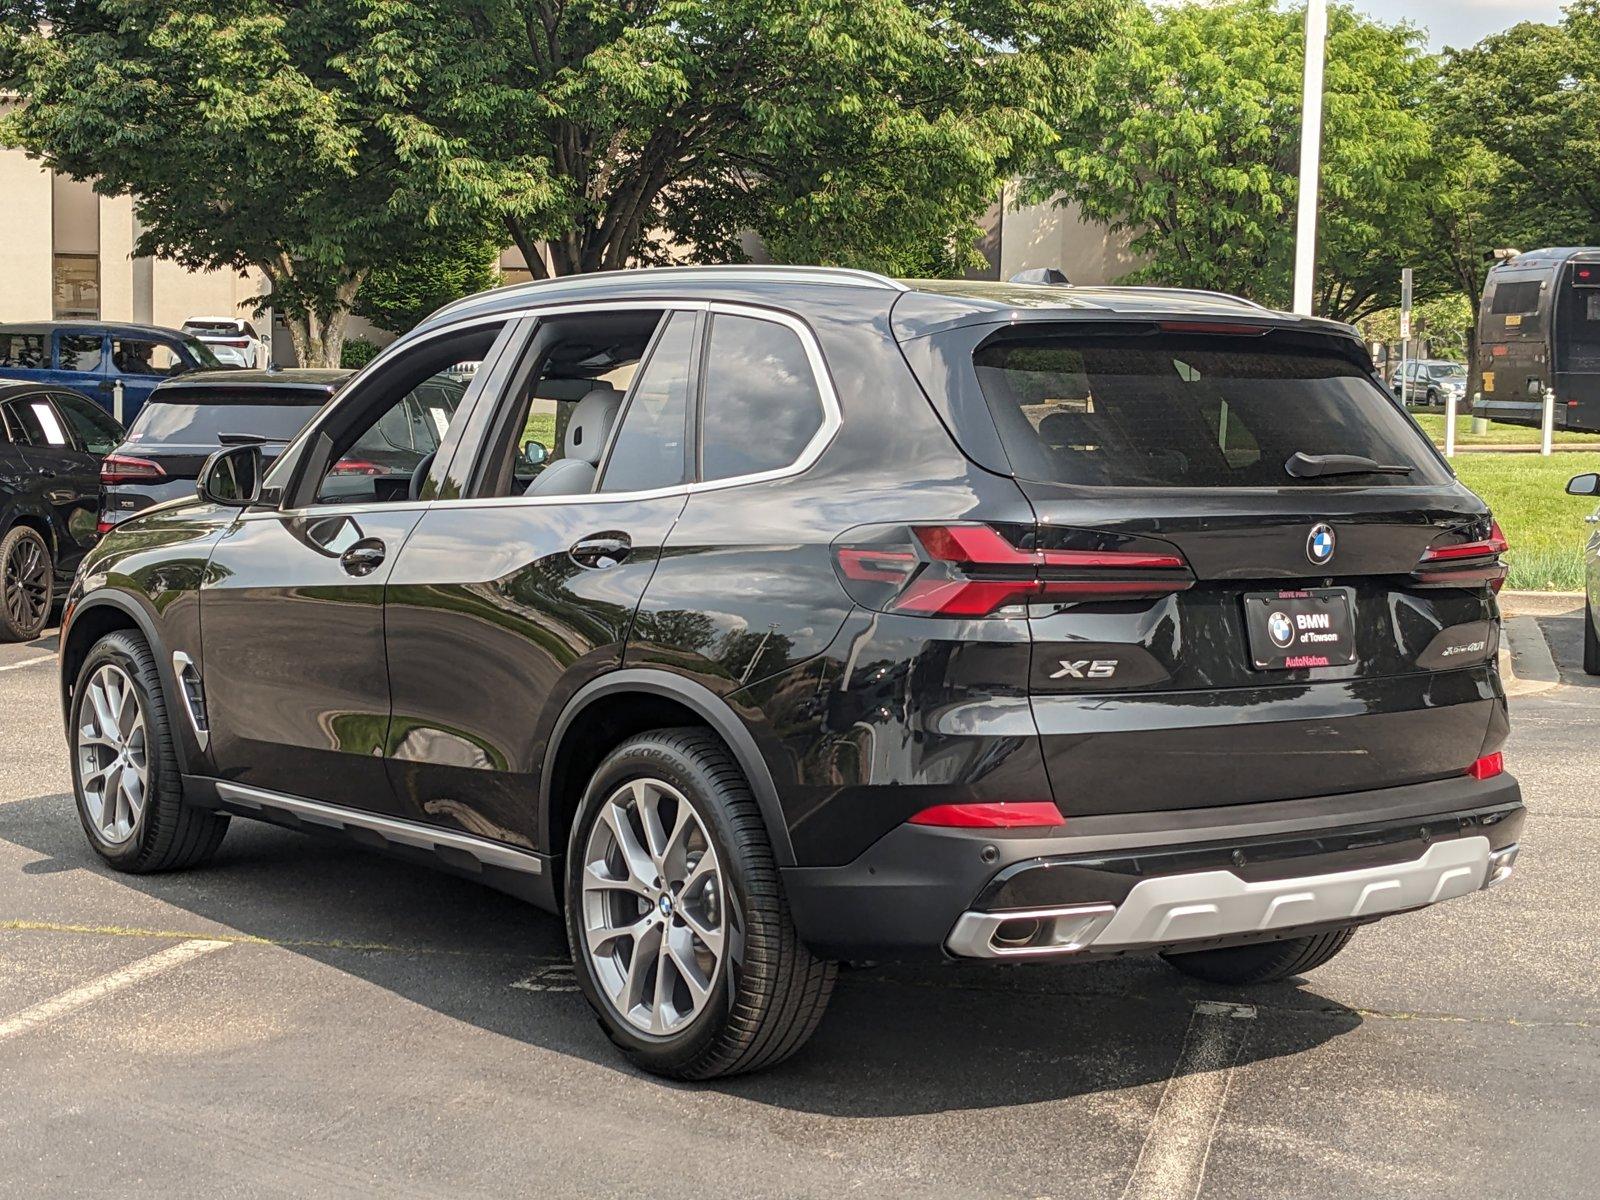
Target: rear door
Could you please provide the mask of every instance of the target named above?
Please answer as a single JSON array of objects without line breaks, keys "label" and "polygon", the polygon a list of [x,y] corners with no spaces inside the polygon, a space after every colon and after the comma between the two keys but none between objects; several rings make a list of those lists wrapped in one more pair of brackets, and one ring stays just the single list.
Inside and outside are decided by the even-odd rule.
[{"label": "rear door", "polygon": [[6,422],[12,432],[16,454],[22,463],[25,479],[32,482],[50,510],[55,527],[54,551],[59,569],[72,571],[80,554],[94,542],[98,509],[98,462],[75,441],[68,422],[58,413],[49,393],[43,390],[10,400],[4,405]]},{"label": "rear door", "polygon": [[108,359],[108,338],[102,330],[56,330],[53,336],[53,359],[48,381],[93,399],[110,414],[112,408],[112,385],[107,373]]},{"label": "rear door", "polygon": [[1425,438],[1373,381],[1353,342],[1263,329],[1230,334],[1138,330],[1086,336],[1032,326],[991,339],[974,356],[978,379],[1021,487],[1037,513],[1034,548],[1068,600],[1028,608],[1034,643],[1031,692],[1056,795],[1070,813],[1192,807],[1350,791],[1457,775],[1477,757],[1494,711],[1495,606],[1489,585],[1502,575],[1483,504],[1457,483]]}]

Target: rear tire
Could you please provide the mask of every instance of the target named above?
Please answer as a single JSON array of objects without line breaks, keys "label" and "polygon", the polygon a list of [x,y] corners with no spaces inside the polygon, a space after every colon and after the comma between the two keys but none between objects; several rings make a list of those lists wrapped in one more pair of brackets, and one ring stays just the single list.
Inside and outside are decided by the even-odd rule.
[{"label": "rear tire", "polygon": [[815,958],[799,939],[790,916],[762,817],[745,778],[721,741],[701,728],[650,731],[623,742],[596,769],[575,817],[567,854],[566,917],[577,980],[608,1036],[638,1068],[683,1080],[704,1080],[764,1069],[796,1053],[818,1026],[834,985],[837,965]]},{"label": "rear tire", "polygon": [[1354,933],[1354,928],[1342,928],[1323,933],[1271,942],[1182,953],[1170,952],[1163,955],[1167,962],[1180,972],[1211,983],[1238,985],[1251,985],[1278,981],[1307,972],[1329,961],[1348,944]]},{"label": "rear tire", "polygon": [[0,541],[0,641],[28,641],[38,636],[48,622],[54,599],[54,565],[48,545],[37,530],[21,525],[11,528]]},{"label": "rear tire", "polygon": [[1586,600],[1584,616],[1583,669],[1589,675],[1600,675],[1600,632],[1597,632],[1595,616],[1591,603]]},{"label": "rear tire", "polygon": [[228,816],[185,803],[169,718],[155,659],[142,635],[121,629],[103,636],[89,651],[78,674],[71,705],[72,773],[78,816],[92,847],[107,864],[119,871],[140,874],[196,867],[212,857],[228,829]]}]

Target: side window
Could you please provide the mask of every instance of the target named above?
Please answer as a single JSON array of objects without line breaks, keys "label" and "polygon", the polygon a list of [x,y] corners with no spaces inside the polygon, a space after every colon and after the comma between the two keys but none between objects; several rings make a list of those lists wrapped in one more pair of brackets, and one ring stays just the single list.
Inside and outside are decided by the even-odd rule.
[{"label": "side window", "polygon": [[787,326],[766,320],[718,313],[712,317],[702,393],[701,432],[701,473],[703,480],[716,480],[784,468],[797,459],[825,421],[822,401],[810,363],[798,334]]},{"label": "side window", "polygon": [[1491,312],[1495,314],[1528,314],[1538,311],[1540,292],[1539,280],[1498,281],[1491,303]]},{"label": "side window", "polygon": [[62,333],[57,338],[57,368],[64,371],[85,372],[98,372],[101,368],[103,337],[98,334],[74,334]]},{"label": "side window", "polygon": [[7,422],[18,444],[39,447],[68,447],[70,443],[66,433],[52,406],[41,395],[10,402],[5,408]]},{"label": "side window", "polygon": [[0,367],[23,369],[43,369],[49,366],[47,340],[44,334],[10,333],[0,335]]},{"label": "side window", "polygon": [[696,316],[692,313],[680,312],[671,316],[639,374],[610,451],[599,490],[603,492],[643,491],[674,486],[685,481],[685,449]]},{"label": "side window", "polygon": [[117,422],[91,401],[75,394],[57,392],[52,398],[59,413],[75,435],[78,442],[88,453],[99,455],[108,454],[123,438],[123,431]]},{"label": "side window", "polygon": [[164,376],[176,374],[183,370],[183,364],[173,347],[165,343],[146,339],[114,337],[112,339],[112,364],[115,371],[123,374]]}]

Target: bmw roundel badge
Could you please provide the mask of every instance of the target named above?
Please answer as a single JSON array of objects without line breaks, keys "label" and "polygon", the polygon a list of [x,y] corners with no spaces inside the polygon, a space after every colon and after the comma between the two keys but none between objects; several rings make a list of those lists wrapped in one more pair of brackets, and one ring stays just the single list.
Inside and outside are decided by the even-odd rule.
[{"label": "bmw roundel badge", "polygon": [[1315,565],[1323,565],[1331,561],[1335,548],[1335,535],[1331,526],[1325,523],[1319,523],[1310,530],[1306,545],[1306,552],[1309,559]]}]

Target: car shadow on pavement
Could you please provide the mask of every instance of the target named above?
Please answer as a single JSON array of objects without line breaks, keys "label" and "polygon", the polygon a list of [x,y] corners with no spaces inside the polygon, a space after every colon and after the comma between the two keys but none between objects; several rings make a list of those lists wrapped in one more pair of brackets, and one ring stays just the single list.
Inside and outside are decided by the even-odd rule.
[{"label": "car shadow on pavement", "polygon": [[1567,613],[1537,616],[1538,624],[1549,645],[1560,675],[1561,683],[1568,686],[1587,688],[1600,687],[1600,676],[1591,676],[1582,671],[1584,610],[1580,606]]},{"label": "car shadow on pavement", "polygon": [[[236,820],[213,863],[179,875],[128,876],[109,871],[86,845],[69,795],[56,795],[0,805],[0,839],[39,855],[19,868],[25,878],[0,887],[0,922],[215,935],[217,926],[306,956],[426,1008],[520,1043],[567,1055],[625,1074],[635,1074],[607,1043],[581,996],[564,984],[511,986],[567,962],[561,921],[479,884],[332,840]],[[955,965],[863,967],[842,971],[830,1011],[810,1046],[771,1072],[699,1086],[778,1108],[823,1115],[873,1118],[1037,1103],[1164,1082],[1175,1070],[1198,1000],[1223,1000],[1260,1006],[1261,1018],[1243,1042],[1238,1064],[1296,1055],[1358,1028],[1361,1016],[1299,984],[1232,990],[1193,983],[1151,957],[1071,965]],[[257,994],[249,1003],[272,1005],[272,996]]]}]

